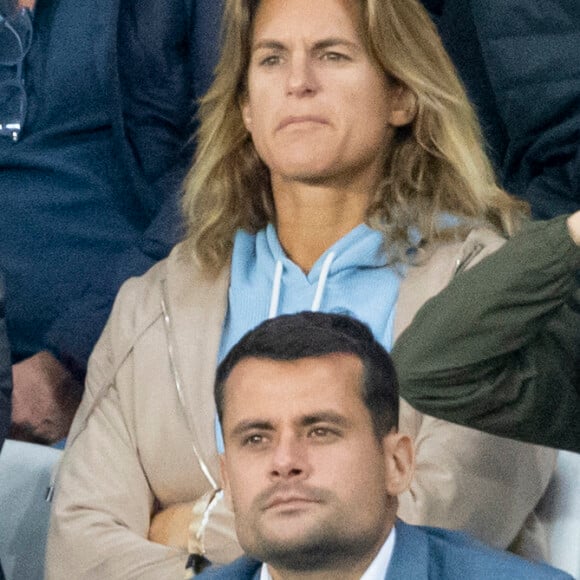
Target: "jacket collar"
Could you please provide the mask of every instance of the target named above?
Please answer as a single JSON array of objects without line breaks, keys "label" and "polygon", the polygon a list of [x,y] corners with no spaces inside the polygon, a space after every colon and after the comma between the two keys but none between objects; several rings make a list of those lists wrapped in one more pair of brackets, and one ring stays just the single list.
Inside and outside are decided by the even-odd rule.
[{"label": "jacket collar", "polygon": [[395,545],[391,561],[384,580],[397,580],[401,578],[405,578],[405,580],[426,580],[428,577],[428,564],[429,560],[427,535],[420,528],[406,524],[400,520],[397,520],[395,525],[396,529],[396,536]]}]

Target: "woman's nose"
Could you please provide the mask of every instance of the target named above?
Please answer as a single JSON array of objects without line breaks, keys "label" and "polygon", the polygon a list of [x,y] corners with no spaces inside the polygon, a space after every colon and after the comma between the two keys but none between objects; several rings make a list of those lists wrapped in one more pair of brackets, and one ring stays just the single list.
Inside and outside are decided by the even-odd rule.
[{"label": "woman's nose", "polygon": [[301,97],[313,94],[318,90],[318,83],[315,68],[308,55],[301,53],[293,56],[289,63],[287,83],[287,94],[297,97]]}]

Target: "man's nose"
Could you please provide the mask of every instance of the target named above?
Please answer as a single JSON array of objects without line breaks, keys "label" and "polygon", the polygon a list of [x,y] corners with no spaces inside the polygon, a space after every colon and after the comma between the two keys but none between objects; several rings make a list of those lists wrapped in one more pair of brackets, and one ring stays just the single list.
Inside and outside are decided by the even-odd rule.
[{"label": "man's nose", "polygon": [[285,479],[305,476],[307,473],[307,461],[305,445],[301,439],[295,436],[288,436],[280,439],[276,446],[272,457],[271,474],[272,478],[277,479]]}]

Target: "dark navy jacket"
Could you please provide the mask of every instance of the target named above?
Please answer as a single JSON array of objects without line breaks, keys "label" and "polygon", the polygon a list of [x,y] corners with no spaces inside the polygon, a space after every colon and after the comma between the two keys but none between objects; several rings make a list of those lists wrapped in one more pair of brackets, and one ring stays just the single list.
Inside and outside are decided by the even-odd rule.
[{"label": "dark navy jacket", "polygon": [[0,274],[0,451],[1,451],[3,443],[9,431],[11,414],[11,397],[12,373],[10,363],[10,351],[6,333],[4,314],[4,288],[2,276]]},{"label": "dark navy jacket", "polygon": [[[472,539],[463,533],[436,528],[410,525],[398,521],[395,528],[397,532],[393,554],[384,580],[531,580],[571,580],[571,576],[546,565],[534,563],[508,553],[492,549]],[[197,577],[201,580],[259,580],[261,563],[248,558],[240,558],[230,565],[219,568],[209,569]]]},{"label": "dark navy jacket", "polygon": [[[2,276],[0,274],[0,453],[5,439],[9,431],[11,415],[11,388],[12,374],[10,363],[10,351],[6,334],[4,315],[4,288]],[[1,562],[0,563],[0,580],[4,580]]]},{"label": "dark navy jacket", "polygon": [[178,207],[180,184],[192,157],[192,133],[196,99],[208,88],[219,48],[219,31],[222,8],[220,0],[38,0],[35,11],[33,43],[24,64],[29,107],[20,141],[14,144],[2,138],[0,144],[0,269],[5,275],[7,291],[7,326],[15,362],[46,348],[82,375],[89,354],[104,325],[119,286],[128,277],[141,274],[166,254],[181,235]]},{"label": "dark navy jacket", "polygon": [[489,152],[505,188],[529,202],[536,217],[547,218],[580,209],[580,49],[580,13],[577,0],[556,0],[548,3],[543,0],[423,0],[424,5],[433,15],[444,43],[462,78],[478,113],[489,147]]}]

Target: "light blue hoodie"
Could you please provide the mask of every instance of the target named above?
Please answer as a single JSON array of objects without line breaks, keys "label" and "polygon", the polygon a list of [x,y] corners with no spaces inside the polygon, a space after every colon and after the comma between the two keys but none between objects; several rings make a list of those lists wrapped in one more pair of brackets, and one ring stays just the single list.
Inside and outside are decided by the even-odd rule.
[{"label": "light blue hoodie", "polygon": [[[387,264],[383,235],[365,225],[360,225],[339,240],[320,257],[307,275],[287,257],[278,239],[274,226],[270,225],[253,236],[242,230],[236,234],[233,251],[227,313],[222,334],[219,356],[219,362],[242,336],[268,318],[308,310],[316,310],[346,314],[362,321],[368,325],[377,339],[389,351],[393,346],[393,324],[400,280],[399,274]],[[223,451],[218,424],[217,429],[218,450]]]},{"label": "light blue hoodie", "polygon": [[363,225],[358,226],[338,241],[317,260],[310,272],[306,274],[287,257],[278,240],[274,227],[269,225],[254,236],[243,231],[237,233],[234,244],[228,300],[228,310],[223,330],[219,358],[220,362],[242,336],[266,319],[282,314],[289,314],[307,310],[318,310],[348,314],[366,323],[387,350],[392,349],[394,312],[399,288],[399,276],[393,268],[386,267],[387,259],[381,233]]}]

